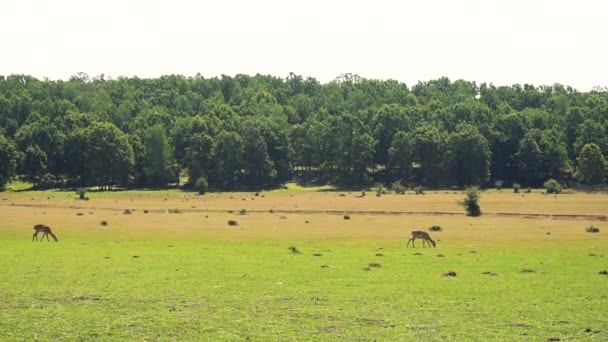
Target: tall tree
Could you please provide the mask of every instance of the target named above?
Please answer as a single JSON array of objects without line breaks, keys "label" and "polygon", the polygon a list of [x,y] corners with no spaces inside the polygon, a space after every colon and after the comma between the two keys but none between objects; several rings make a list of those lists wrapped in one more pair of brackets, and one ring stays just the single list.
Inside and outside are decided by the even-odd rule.
[{"label": "tall tree", "polygon": [[115,185],[125,185],[128,181],[130,169],[133,165],[133,152],[128,140],[127,136],[114,125],[106,122],[107,123],[96,123],[86,129],[87,149],[87,163],[90,169],[97,185],[102,189],[111,189]]},{"label": "tall tree", "polygon": [[607,173],[608,166],[600,148],[595,144],[587,144],[583,146],[582,150],[577,159],[578,165],[576,176],[579,181],[586,184],[595,185],[605,182]]},{"label": "tall tree", "polygon": [[145,158],[144,167],[146,179],[148,184],[155,187],[165,187],[170,181],[174,181],[178,176],[177,169],[173,157],[173,150],[170,145],[163,126],[161,125],[154,125],[146,130],[144,137],[144,148]]},{"label": "tall tree", "polygon": [[479,185],[488,180],[490,175],[490,167],[491,153],[488,142],[484,136],[478,131],[476,127],[468,124],[462,124],[457,127],[455,132],[451,133],[448,138],[447,147],[447,162],[448,168],[453,179],[459,186],[472,185]]},{"label": "tall tree", "polygon": [[17,153],[13,143],[6,138],[3,134],[0,134],[0,190],[3,190],[8,182],[9,182],[14,175],[15,170],[16,166]]}]

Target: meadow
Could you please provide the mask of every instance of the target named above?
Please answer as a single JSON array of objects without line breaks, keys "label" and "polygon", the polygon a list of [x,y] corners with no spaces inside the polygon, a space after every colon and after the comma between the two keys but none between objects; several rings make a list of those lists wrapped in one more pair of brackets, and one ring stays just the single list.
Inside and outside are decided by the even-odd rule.
[{"label": "meadow", "polygon": [[[456,202],[464,196],[460,191],[430,191],[425,195],[376,195],[326,189],[292,189],[255,193],[210,193],[203,196],[177,190],[153,191],[90,192],[88,201],[79,200],[74,192],[48,191],[0,192],[0,340],[134,340],[138,341],[231,340],[363,340],[562,340],[607,341],[608,337],[608,276],[598,273],[608,269],[608,195],[577,193],[545,196],[539,189],[529,194],[515,194],[508,190],[483,192],[481,199],[482,217],[470,218]],[[429,232],[437,242],[437,248],[423,248],[420,240],[414,248],[404,248],[411,229],[427,230],[430,225],[441,225],[442,232]],[[49,224],[60,242],[31,242],[33,224]],[[587,233],[584,228],[591,225],[601,228],[599,233]],[[450,270],[457,276],[444,276]]]}]

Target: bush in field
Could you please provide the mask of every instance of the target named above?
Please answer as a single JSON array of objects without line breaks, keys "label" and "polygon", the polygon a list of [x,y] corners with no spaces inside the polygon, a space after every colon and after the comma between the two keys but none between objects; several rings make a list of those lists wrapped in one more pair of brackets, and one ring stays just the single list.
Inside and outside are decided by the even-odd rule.
[{"label": "bush in field", "polygon": [[466,211],[468,216],[476,217],[481,215],[481,210],[479,204],[479,189],[476,187],[469,187],[466,191],[466,197],[462,200],[457,202],[464,207]]},{"label": "bush in field", "polygon": [[199,177],[195,184],[195,189],[198,193],[202,195],[206,193],[208,189],[208,183],[205,177]]},{"label": "bush in field", "polygon": [[597,233],[601,230],[597,227],[593,226],[589,226],[585,228],[586,232],[591,233]]},{"label": "bush in field", "polygon": [[548,194],[557,194],[561,193],[562,189],[562,185],[557,181],[554,179],[550,179],[543,184]]},{"label": "bush in field", "polygon": [[380,197],[385,191],[385,187],[381,183],[377,183],[376,185],[375,183],[374,190],[375,192],[377,197]]},{"label": "bush in field", "polygon": [[238,224],[238,222],[234,220],[229,220],[228,223],[229,226],[237,226]]},{"label": "bush in field", "polygon": [[520,184],[516,183],[514,183],[513,186],[513,192],[515,193],[519,193],[521,186]]},{"label": "bush in field", "polygon": [[391,190],[395,192],[397,194],[405,194],[406,188],[399,179],[398,181],[393,182],[391,186]]},{"label": "bush in field", "polygon": [[79,199],[82,200],[88,200],[87,196],[86,198],[87,189],[85,188],[78,188],[77,191],[78,196],[79,194]]},{"label": "bush in field", "polygon": [[529,186],[527,189],[526,187],[525,193],[531,193],[532,191],[532,190]]},{"label": "bush in field", "polygon": [[504,183],[502,180],[496,180],[494,183],[496,189],[498,190],[502,190],[502,187]]},{"label": "bush in field", "polygon": [[420,195],[424,194],[424,191],[422,186],[417,186],[414,188],[415,192],[416,195]]}]

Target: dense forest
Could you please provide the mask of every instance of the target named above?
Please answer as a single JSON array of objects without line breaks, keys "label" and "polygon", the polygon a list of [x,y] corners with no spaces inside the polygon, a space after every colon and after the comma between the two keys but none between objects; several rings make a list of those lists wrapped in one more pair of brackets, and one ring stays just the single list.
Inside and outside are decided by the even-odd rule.
[{"label": "dense forest", "polygon": [[491,185],[500,182],[536,186],[551,178],[563,183],[600,184],[606,182],[608,146],[608,92],[605,88],[583,93],[563,85],[541,86],[524,85],[498,86],[444,78],[419,83],[411,87],[397,81],[365,79],[353,74],[345,74],[326,84],[294,74],[282,78],[264,75],[211,78],[171,75],[153,79],[122,77],[115,79],[78,74],[66,81],[39,80],[27,75],[0,76],[0,189],[15,177],[21,177],[38,188],[98,186],[101,190],[116,187],[164,187],[187,179],[186,186],[207,183],[211,189],[258,189],[278,186],[290,180],[356,187],[378,182],[389,184],[399,180],[408,185],[440,186]]}]

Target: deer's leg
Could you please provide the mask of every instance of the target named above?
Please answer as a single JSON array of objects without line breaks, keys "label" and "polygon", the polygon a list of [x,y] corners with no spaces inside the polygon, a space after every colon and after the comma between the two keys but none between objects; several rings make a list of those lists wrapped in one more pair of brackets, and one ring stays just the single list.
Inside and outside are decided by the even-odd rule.
[{"label": "deer's leg", "polygon": [[411,241],[413,245],[413,238],[410,238],[407,243],[406,246],[406,248],[408,248]]},{"label": "deer's leg", "polygon": [[41,240],[41,242],[46,235],[47,241],[48,242],[50,242],[48,235],[48,232],[44,232],[43,236]]},{"label": "deer's leg", "polygon": [[38,232],[37,231],[33,234],[32,238],[32,242],[35,240],[37,240],[37,236]]}]

